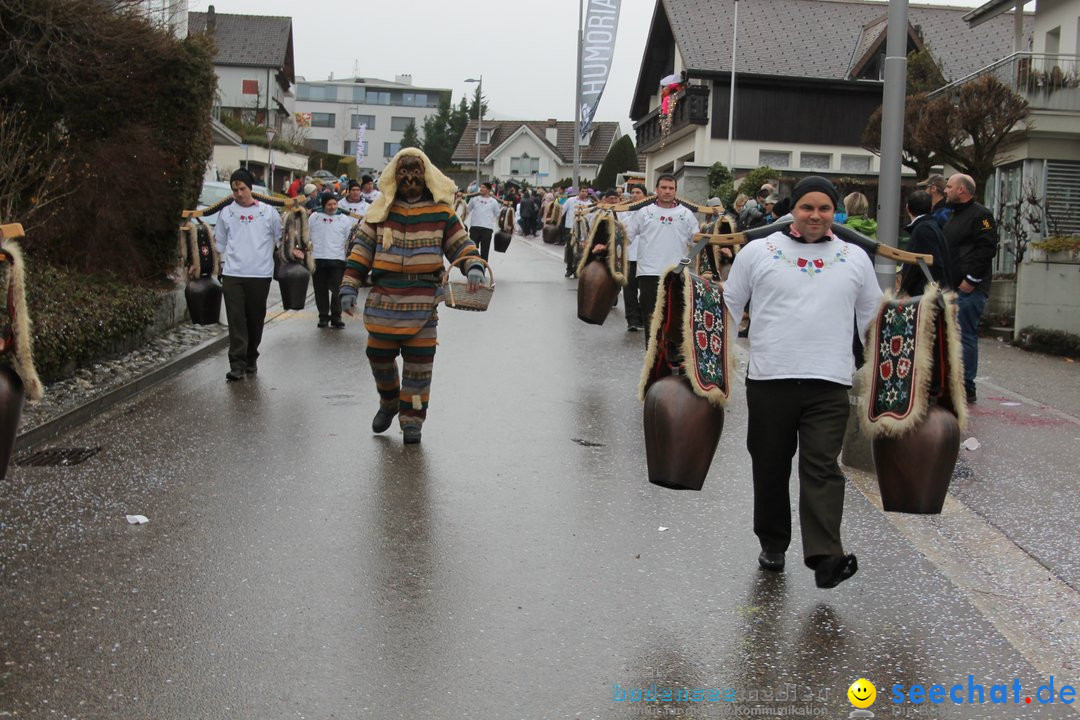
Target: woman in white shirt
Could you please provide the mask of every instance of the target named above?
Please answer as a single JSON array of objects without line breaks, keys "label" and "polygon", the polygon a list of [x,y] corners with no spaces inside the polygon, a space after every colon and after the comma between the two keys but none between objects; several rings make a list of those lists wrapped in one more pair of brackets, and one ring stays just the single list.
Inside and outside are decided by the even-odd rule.
[{"label": "woman in white shirt", "polygon": [[341,318],[341,306],[339,290],[346,265],[346,251],[349,235],[354,221],[347,214],[338,214],[338,202],[331,193],[324,193],[320,198],[320,208],[308,218],[315,267],[313,277],[315,300],[319,315],[317,327],[324,328],[329,325],[337,330],[346,327]]}]

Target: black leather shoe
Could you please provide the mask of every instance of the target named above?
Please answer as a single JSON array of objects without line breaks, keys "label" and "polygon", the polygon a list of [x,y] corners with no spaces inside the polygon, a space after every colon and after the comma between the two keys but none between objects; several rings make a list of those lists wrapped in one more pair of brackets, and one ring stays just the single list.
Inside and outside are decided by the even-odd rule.
[{"label": "black leather shoe", "polygon": [[345,328],[345,324],[341,319],[331,320],[331,327],[335,329],[341,329]]},{"label": "black leather shoe", "polygon": [[258,370],[256,362],[250,362],[246,365],[245,372],[248,375],[253,375],[257,374]]},{"label": "black leather shoe", "polygon": [[231,370],[226,373],[226,378],[227,382],[232,382],[239,381],[244,379],[244,373],[241,371]]},{"label": "black leather shoe", "polygon": [[421,427],[413,425],[408,425],[403,428],[404,440],[404,444],[416,444],[421,442]]},{"label": "black leather shoe", "polygon": [[973,388],[966,391],[966,401],[969,403],[976,403],[977,397],[976,390]]},{"label": "black leather shoe", "polygon": [[776,572],[783,571],[785,564],[785,552],[771,552],[763,550],[759,555],[758,560],[760,567],[764,569]]},{"label": "black leather shoe", "polygon": [[319,328],[325,328],[328,326],[328,322],[324,320],[319,320],[317,324],[318,329]]},{"label": "black leather shoe", "polygon": [[856,556],[852,554],[846,555],[835,555],[823,556],[815,568],[815,583],[818,588],[828,589],[835,587],[845,580],[856,574],[858,567]]},{"label": "black leather shoe", "polygon": [[391,409],[380,407],[372,422],[372,430],[376,433],[381,433],[386,431],[390,426],[394,417],[397,413],[397,409]]}]

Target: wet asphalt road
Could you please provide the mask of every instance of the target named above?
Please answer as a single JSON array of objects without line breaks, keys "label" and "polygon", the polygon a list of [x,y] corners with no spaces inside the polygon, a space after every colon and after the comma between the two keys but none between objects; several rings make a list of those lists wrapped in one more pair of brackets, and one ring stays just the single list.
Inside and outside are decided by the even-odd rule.
[{"label": "wet asphalt road", "polygon": [[[397,428],[377,437],[369,429],[377,404],[358,318],[344,331],[317,330],[314,309],[284,315],[267,327],[258,378],[227,387],[225,351],[54,442],[55,447],[102,447],[98,455],[75,467],[13,467],[0,491],[0,717],[165,718],[600,718],[748,716],[756,708],[798,716],[848,718],[847,686],[862,676],[877,684],[876,717],[977,718],[1076,718],[1075,705],[1023,704],[1054,673],[1056,687],[1080,685],[1077,575],[1076,506],[1077,426],[1066,411],[1036,433],[1054,458],[1025,454],[1020,430],[1012,446],[993,412],[1035,408],[982,402],[971,431],[1002,437],[1000,450],[965,456],[946,514],[932,518],[886,515],[875,502],[872,477],[853,471],[844,520],[845,544],[859,556],[860,574],[835,590],[817,590],[794,542],[787,572],[773,575],[757,569],[742,388],[737,386],[712,470],[702,493],[676,493],[646,483],[640,407],[635,398],[643,350],[643,335],[626,333],[620,307],[601,328],[576,321],[574,288],[553,249],[517,238],[508,255],[494,257],[498,285],[491,311],[481,314],[442,310],[430,411],[422,445],[404,447]],[[893,704],[890,686],[968,683],[968,676],[986,687],[1020,680],[1020,704]],[[713,688],[735,701],[632,702],[633,688]],[[148,525],[127,525],[128,512],[149,516]]]}]

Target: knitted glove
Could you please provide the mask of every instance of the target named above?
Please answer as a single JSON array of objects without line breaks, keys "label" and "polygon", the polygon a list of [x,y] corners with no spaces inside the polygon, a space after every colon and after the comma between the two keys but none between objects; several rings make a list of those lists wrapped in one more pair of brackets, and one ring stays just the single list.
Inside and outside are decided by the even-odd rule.
[{"label": "knitted glove", "polygon": [[356,303],[358,292],[356,288],[344,284],[340,289],[340,299],[342,311],[352,316]]},{"label": "knitted glove", "polygon": [[484,282],[484,270],[478,267],[473,267],[467,272],[468,292],[475,292]]}]

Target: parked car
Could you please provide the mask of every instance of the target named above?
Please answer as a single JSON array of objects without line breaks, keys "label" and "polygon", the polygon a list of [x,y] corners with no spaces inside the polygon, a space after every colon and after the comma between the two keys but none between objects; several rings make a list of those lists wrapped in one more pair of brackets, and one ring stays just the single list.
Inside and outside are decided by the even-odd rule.
[{"label": "parked car", "polygon": [[[206,181],[203,184],[197,203],[196,209],[202,209],[211,206],[224,198],[232,195],[231,185],[227,182],[221,181]],[[268,189],[264,186],[256,185],[252,188],[254,193],[269,194]],[[216,214],[204,217],[203,221],[212,226],[216,224]]]}]

